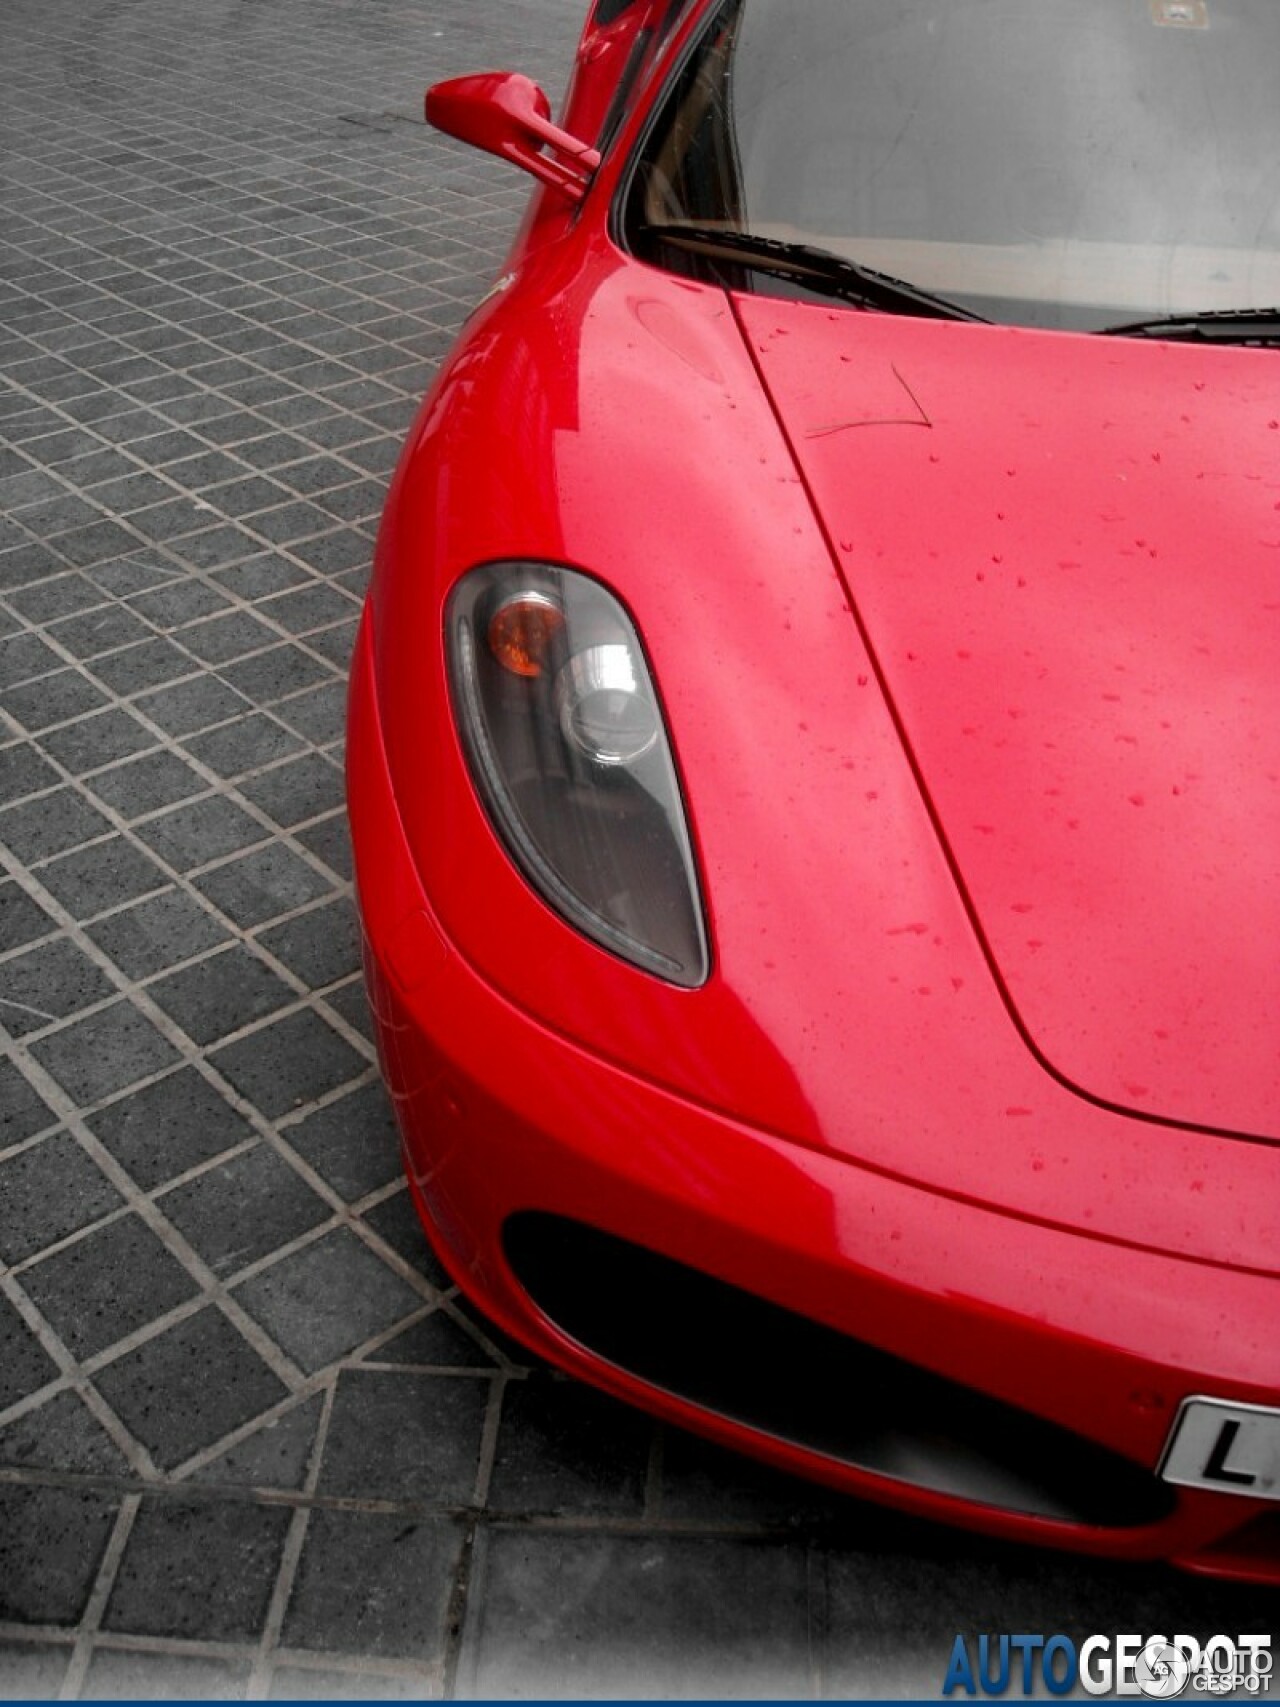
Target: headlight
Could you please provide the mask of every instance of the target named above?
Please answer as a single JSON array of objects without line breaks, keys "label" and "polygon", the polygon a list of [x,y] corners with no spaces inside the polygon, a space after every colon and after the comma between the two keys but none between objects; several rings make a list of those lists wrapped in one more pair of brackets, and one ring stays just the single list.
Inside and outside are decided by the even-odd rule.
[{"label": "headlight", "polygon": [[621,606],[602,585],[583,573],[538,564],[514,562],[484,566],[464,576],[451,594],[447,614],[447,648],[455,713],[477,790],[496,829],[524,876],[550,905],[599,945],[674,983],[691,988],[705,982],[710,963],[692,850],[662,713],[635,629]]}]

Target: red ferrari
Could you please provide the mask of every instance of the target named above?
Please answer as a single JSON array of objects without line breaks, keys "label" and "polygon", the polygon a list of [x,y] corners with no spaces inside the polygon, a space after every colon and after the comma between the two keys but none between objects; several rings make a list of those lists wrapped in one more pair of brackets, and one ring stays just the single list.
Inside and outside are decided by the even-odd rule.
[{"label": "red ferrari", "polygon": [[369,988],[417,1205],[444,1262],[490,1318],[549,1360],[663,1417],[855,1494],[997,1535],[1280,1582],[1280,317],[1279,8],[1259,0],[595,0],[559,126],[531,80],[495,71],[433,88],[427,117],[541,180],[512,256],[425,401],[391,488],[351,683],[349,790]]}]

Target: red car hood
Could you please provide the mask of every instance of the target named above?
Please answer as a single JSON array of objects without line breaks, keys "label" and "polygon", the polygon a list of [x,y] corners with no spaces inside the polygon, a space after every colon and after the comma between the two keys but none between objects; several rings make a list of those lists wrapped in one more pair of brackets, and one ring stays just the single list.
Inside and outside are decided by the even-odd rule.
[{"label": "red car hood", "polygon": [[1081,1094],[1124,1110],[1239,1135],[1278,1135],[1280,1100],[1280,357],[1269,351],[1194,348],[930,322],[743,297],[735,299],[744,332],[831,543],[945,844],[1011,1011],[1047,1067]]}]

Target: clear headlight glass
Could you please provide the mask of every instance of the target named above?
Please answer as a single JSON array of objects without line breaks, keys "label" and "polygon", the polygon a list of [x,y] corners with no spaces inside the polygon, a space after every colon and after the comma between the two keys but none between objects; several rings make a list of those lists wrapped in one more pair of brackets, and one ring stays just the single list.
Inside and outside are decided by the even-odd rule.
[{"label": "clear headlight glass", "polygon": [[536,563],[506,562],[473,569],[453,590],[447,612],[447,650],[455,712],[474,780],[494,826],[524,876],[551,906],[602,947],[675,984],[695,988],[709,975],[709,953],[691,844],[662,712],[636,631],[622,606],[601,584],[583,573]]}]

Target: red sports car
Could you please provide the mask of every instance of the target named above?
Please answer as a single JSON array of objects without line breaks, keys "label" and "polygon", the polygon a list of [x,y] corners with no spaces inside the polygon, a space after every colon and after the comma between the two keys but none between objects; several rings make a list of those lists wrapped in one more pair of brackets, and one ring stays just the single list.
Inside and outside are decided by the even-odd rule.
[{"label": "red sports car", "polygon": [[428,118],[542,181],[503,276],[471,319],[414,426],[389,497],[351,685],[349,792],[370,994],[416,1201],[444,1262],[483,1310],[538,1354],[662,1416],[842,1489],[997,1535],[1280,1582],[1280,384],[1279,7],[1265,0],[595,0],[559,126],[527,77],[491,72],[431,90]]}]

